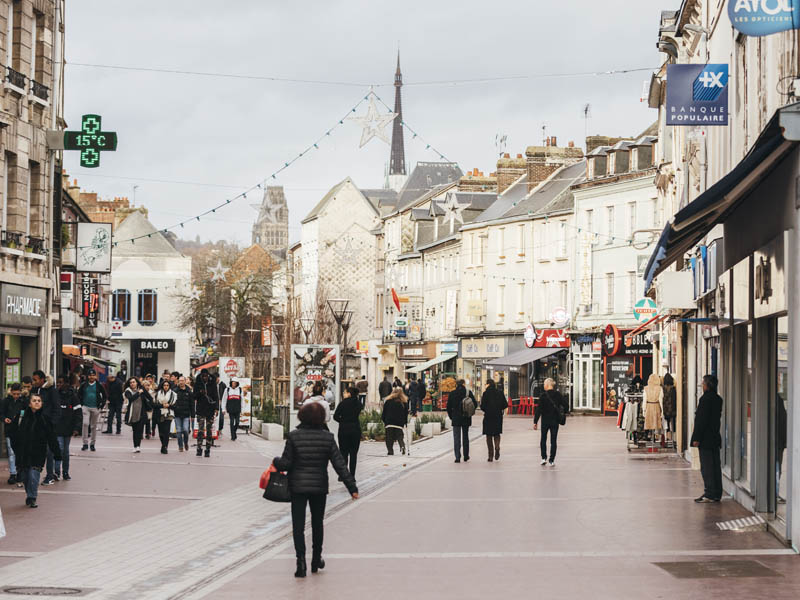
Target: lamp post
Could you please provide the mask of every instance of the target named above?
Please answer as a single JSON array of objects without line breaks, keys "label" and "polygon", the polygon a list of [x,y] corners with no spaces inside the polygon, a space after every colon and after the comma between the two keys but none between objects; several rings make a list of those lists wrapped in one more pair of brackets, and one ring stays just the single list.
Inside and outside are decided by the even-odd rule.
[{"label": "lamp post", "polygon": [[329,308],[337,325],[337,343],[341,344],[342,340],[341,337],[343,320],[349,304],[349,299],[328,299],[327,302]]},{"label": "lamp post", "polygon": [[298,324],[303,332],[305,339],[305,343],[308,344],[310,336],[314,326],[315,319],[307,315],[297,319]]},{"label": "lamp post", "polygon": [[350,327],[352,318],[354,311],[352,310],[345,310],[342,321],[343,337],[342,355],[343,359],[342,365],[344,370],[343,374],[343,378],[347,378],[347,359],[348,337],[348,331]]}]

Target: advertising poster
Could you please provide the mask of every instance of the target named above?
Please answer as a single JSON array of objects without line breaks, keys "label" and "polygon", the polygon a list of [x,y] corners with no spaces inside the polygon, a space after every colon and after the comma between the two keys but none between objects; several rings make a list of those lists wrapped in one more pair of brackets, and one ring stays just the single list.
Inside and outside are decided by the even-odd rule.
[{"label": "advertising poster", "polygon": [[108,223],[101,223],[83,222],[77,224],[77,257],[76,268],[77,272],[110,273],[111,269],[112,225]]},{"label": "advertising poster", "polygon": [[239,384],[242,390],[241,411],[239,424],[241,428],[249,429],[251,421],[252,411],[252,383],[250,378],[238,378]]},{"label": "advertising poster", "polygon": [[625,357],[608,357],[606,367],[607,385],[604,412],[614,412],[618,410],[620,401],[628,388],[633,377],[633,363],[631,358]]},{"label": "advertising poster", "polygon": [[311,389],[316,381],[322,381],[325,388],[333,394],[334,400],[331,409],[338,403],[339,397],[340,368],[339,361],[339,345],[292,344],[291,349],[291,367],[290,371],[292,379],[291,391],[292,395],[291,402],[294,411],[298,410],[306,398],[311,395]]},{"label": "advertising poster", "polygon": [[220,380],[228,387],[232,378],[239,380],[241,386],[241,378],[245,377],[245,357],[220,357],[219,362],[219,370]]}]

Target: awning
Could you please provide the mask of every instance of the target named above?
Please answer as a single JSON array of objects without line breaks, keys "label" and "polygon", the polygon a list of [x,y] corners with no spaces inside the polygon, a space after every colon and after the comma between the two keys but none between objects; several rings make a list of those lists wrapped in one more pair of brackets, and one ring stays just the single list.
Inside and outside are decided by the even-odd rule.
[{"label": "awning", "polygon": [[456,357],[458,353],[454,353],[444,353],[437,357],[412,368],[406,370],[406,373],[418,373],[426,370],[432,366],[446,361]]},{"label": "awning", "polygon": [[193,368],[192,370],[195,374],[203,369],[209,369],[218,366],[219,360],[215,358],[215,360],[199,365]]},{"label": "awning", "polygon": [[759,183],[776,168],[800,140],[800,103],[795,103],[777,110],[744,159],[724,177],[676,214],[671,222],[666,225],[649,260],[644,274],[645,290],[649,289],[655,277],[696,245],[717,224],[723,222]]},{"label": "awning", "polygon": [[633,337],[642,331],[649,329],[664,320],[669,318],[670,314],[664,314],[660,315],[656,315],[644,323],[635,328],[625,335],[625,340],[629,339]]},{"label": "awning", "polygon": [[567,349],[565,348],[525,348],[525,349],[511,353],[502,358],[493,359],[485,364],[488,366],[520,366],[526,364],[531,363],[551,355]]}]

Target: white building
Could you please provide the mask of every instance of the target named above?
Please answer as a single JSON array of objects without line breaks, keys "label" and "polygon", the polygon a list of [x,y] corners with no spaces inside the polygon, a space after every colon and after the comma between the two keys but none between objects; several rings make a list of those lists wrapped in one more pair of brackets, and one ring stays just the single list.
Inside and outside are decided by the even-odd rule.
[{"label": "white building", "polygon": [[122,222],[113,236],[118,245],[113,249],[111,278],[112,284],[111,319],[122,321],[121,334],[117,338],[120,342],[120,371],[126,371],[128,376],[160,375],[164,370],[190,373],[190,353],[193,331],[179,328],[178,322],[182,309],[179,296],[190,294],[192,259],[183,255],[139,212],[134,212]]}]

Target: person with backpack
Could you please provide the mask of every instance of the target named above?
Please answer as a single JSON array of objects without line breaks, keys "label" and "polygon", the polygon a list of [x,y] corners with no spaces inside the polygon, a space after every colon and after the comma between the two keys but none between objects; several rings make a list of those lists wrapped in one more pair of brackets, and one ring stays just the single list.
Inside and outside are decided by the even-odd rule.
[{"label": "person with backpack", "polygon": [[[544,382],[544,391],[535,408],[534,421],[534,429],[538,429],[538,423],[541,418],[542,425],[540,445],[541,455],[541,466],[548,464],[553,468],[557,450],[557,440],[559,427],[565,423],[567,408],[566,402],[562,395],[555,389],[555,381],[548,377]],[[547,435],[550,431],[550,452],[548,461],[547,446]]]},{"label": "person with backpack", "polygon": [[449,394],[447,404],[447,412],[452,423],[454,442],[455,463],[461,463],[462,445],[464,462],[469,462],[469,429],[477,404],[473,395],[467,390],[463,379],[459,379],[455,390]]}]

